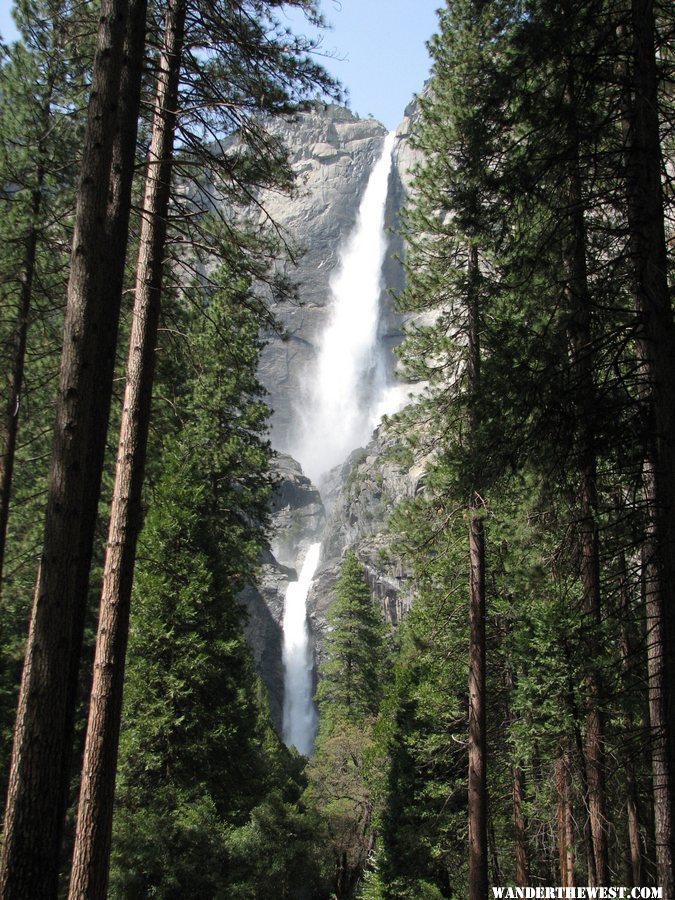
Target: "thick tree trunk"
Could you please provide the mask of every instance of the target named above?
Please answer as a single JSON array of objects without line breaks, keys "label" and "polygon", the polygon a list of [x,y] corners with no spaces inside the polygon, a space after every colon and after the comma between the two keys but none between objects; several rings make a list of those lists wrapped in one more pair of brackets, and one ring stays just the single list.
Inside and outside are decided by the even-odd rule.
[{"label": "thick tree trunk", "polygon": [[[106,276],[118,270],[120,286],[125,253],[111,260],[108,211],[114,143],[118,140],[118,112],[128,11],[128,0],[103,0],[77,202],[55,428],[41,564],[39,568],[19,700],[5,822],[5,837],[0,865],[0,893],[5,900],[39,900],[56,897],[59,853],[65,813],[72,745],[76,678],[81,651],[88,569],[91,556],[95,516],[103,453],[96,471],[92,463],[96,445],[103,449],[112,385],[112,367],[106,384],[97,378],[100,359],[111,342],[110,327],[116,327],[121,297],[113,297]],[[130,186],[123,203],[128,221]],[[133,159],[136,138],[125,151]],[[126,227],[119,247],[126,246]]]},{"label": "thick tree trunk", "polygon": [[[468,784],[469,848],[469,900],[486,900],[488,888],[488,858],[486,700],[486,640],[485,539],[481,498],[477,492],[472,496],[469,526],[470,589],[469,700],[469,761]],[[468,360],[469,395],[472,403],[478,393],[480,377],[479,315],[477,294],[478,268],[478,252],[472,246],[469,259]],[[470,409],[470,436],[476,433],[477,424],[474,411]]]},{"label": "thick tree trunk", "polygon": [[668,286],[658,99],[653,0],[632,0],[632,69],[627,87],[625,127],[625,168],[631,265],[633,273],[637,325],[636,350],[641,369],[642,395],[648,412],[643,486],[648,518],[645,545],[649,697],[658,882],[668,900],[675,897],[673,814],[675,753],[675,738],[669,725],[674,716],[675,664],[673,657],[675,638],[675,334]]},{"label": "thick tree trunk", "polygon": [[135,300],[114,490],[104,574],[91,699],[85,749],[74,854],[69,895],[70,900],[102,898],[106,896],[114,794],[130,604],[137,540],[141,524],[141,505],[161,297],[178,88],[187,0],[169,0],[165,22],[164,45],[159,63],[157,91],[140,238]]}]

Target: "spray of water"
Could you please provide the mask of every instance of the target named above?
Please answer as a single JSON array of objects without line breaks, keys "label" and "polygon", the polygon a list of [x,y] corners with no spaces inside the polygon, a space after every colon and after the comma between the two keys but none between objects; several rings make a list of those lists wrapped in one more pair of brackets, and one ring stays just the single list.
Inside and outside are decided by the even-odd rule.
[{"label": "spray of water", "polygon": [[340,265],[331,281],[330,319],[320,339],[315,372],[308,373],[308,384],[300,414],[299,443],[292,451],[312,480],[318,482],[322,474],[345,460],[351,451],[367,442],[373,429],[373,411],[384,388],[384,366],[377,344],[380,296],[382,288],[382,269],[387,245],[384,222],[388,183],[395,135],[391,132],[385,139],[382,154],[373,169],[360,206],[356,226],[341,253]]},{"label": "spray of water", "polygon": [[288,746],[295,746],[302,754],[309,755],[312,751],[316,727],[316,713],[312,700],[312,676],[313,662],[307,626],[306,600],[319,559],[320,543],[310,545],[302,566],[298,581],[289,583],[286,593],[283,620],[283,653],[284,673],[283,739]]}]

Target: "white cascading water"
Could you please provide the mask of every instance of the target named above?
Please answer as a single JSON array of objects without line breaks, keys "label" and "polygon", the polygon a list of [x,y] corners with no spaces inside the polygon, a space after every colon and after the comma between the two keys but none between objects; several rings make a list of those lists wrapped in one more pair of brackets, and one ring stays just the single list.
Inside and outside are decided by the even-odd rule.
[{"label": "white cascading water", "polygon": [[[339,267],[331,282],[330,319],[320,339],[315,371],[308,372],[302,410],[297,411],[300,422],[299,440],[291,454],[300,462],[304,472],[316,483],[333,467],[343,462],[354,449],[367,443],[381,414],[394,411],[388,397],[382,357],[378,350],[379,301],[382,288],[382,270],[387,244],[384,226],[388,184],[395,135],[391,132],[386,138],[381,156],[373,168],[359,209],[357,223],[341,254]],[[312,752],[316,727],[316,711],[312,702],[313,662],[307,624],[306,601],[319,558],[321,544],[315,543],[308,549],[298,581],[289,584],[286,595],[283,623],[284,696],[283,735],[285,743],[306,755]]]},{"label": "white cascading water", "polygon": [[300,417],[299,440],[292,454],[301,464],[305,473],[317,484],[328,470],[344,461],[352,450],[368,442],[375,423],[373,414],[385,386],[383,359],[378,348],[379,301],[382,288],[382,270],[387,244],[384,223],[388,184],[395,133],[386,136],[381,156],[374,166],[360,205],[356,226],[341,253],[340,264],[330,283],[331,295],[329,322],[320,338],[315,371],[309,373]]},{"label": "white cascading water", "polygon": [[308,755],[312,750],[316,725],[316,713],[312,700],[312,685],[313,655],[309,640],[306,611],[306,600],[319,559],[320,543],[314,543],[309,547],[297,582],[291,582],[288,586],[285,599],[283,621],[283,660],[285,674],[283,716],[283,740],[289,746],[295,746],[300,753]]}]

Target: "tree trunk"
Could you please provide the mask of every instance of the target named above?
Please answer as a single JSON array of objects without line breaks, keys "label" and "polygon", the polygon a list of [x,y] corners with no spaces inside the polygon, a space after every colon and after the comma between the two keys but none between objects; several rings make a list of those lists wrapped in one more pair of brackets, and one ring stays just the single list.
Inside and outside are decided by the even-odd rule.
[{"label": "tree trunk", "polygon": [[[619,611],[621,623],[620,632],[621,665],[622,673],[622,690],[625,700],[623,722],[625,738],[624,748],[627,740],[635,731],[636,726],[631,705],[631,701],[634,691],[631,662],[632,652],[627,624],[630,614],[630,595],[625,555],[622,550],[619,555],[620,581],[620,598]],[[623,750],[623,764],[626,782],[626,808],[630,863],[628,871],[632,885],[638,887],[643,885],[643,866],[638,813],[639,795],[634,761],[628,749]]]},{"label": "tree trunk", "polygon": [[580,498],[579,515],[580,573],[586,629],[589,665],[586,677],[587,697],[586,730],[584,752],[590,823],[596,884],[605,886],[608,882],[608,857],[602,710],[604,695],[600,674],[596,664],[600,654],[601,605],[596,454],[593,421],[596,407],[593,344],[591,329],[591,299],[588,285],[587,262],[587,245],[580,161],[580,140],[575,110],[576,96],[574,69],[570,65],[566,91],[567,113],[567,135],[570,159],[567,181],[567,234],[563,250],[563,262],[566,281],[565,291],[571,318],[569,334],[577,420],[577,462],[580,476],[579,491]]},{"label": "tree trunk", "polygon": [[555,762],[555,769],[556,787],[558,800],[557,809],[560,884],[563,888],[575,886],[574,861],[574,844],[573,821],[569,787],[569,761],[567,753],[563,752]]},{"label": "tree trunk", "polygon": [[[104,447],[112,382],[112,367],[107,383],[97,379],[100,358],[105,355],[113,319],[115,332],[121,297],[112,297],[107,277],[113,270],[123,273],[124,253],[111,260],[108,210],[114,142],[118,139],[118,111],[128,10],[128,0],[103,0],[77,200],[64,329],[64,337],[42,554],[38,573],[19,700],[5,822],[5,837],[0,864],[0,893],[5,900],[40,900],[56,896],[60,845],[66,806],[76,697],[74,689],[81,651],[88,569],[93,541],[93,527],[103,455],[96,471],[92,464],[94,446]],[[123,203],[128,221],[130,186]],[[133,161],[135,143],[125,148]],[[120,246],[126,246],[126,226]]]},{"label": "tree trunk", "polygon": [[[588,773],[585,758],[584,741],[581,728],[581,718],[574,692],[574,685],[570,675],[568,674],[568,683],[567,698],[572,719],[572,725],[574,737],[574,742],[579,762],[580,769],[581,789],[584,809],[590,810],[589,793],[587,778]],[[584,842],[587,860],[588,884],[592,886],[597,884],[597,878],[595,864],[595,856],[589,816],[583,827]],[[569,648],[565,646],[565,656],[568,663],[568,673],[570,672],[570,657]],[[569,774],[570,758],[566,750],[566,766]]]},{"label": "tree trunk", "polygon": [[32,299],[32,293],[38,238],[38,220],[42,203],[42,190],[44,178],[44,168],[40,162],[37,168],[36,185],[32,193],[31,210],[31,222],[26,239],[21,278],[21,287],[16,324],[14,329],[11,367],[8,385],[8,395],[0,441],[1,448],[0,455],[0,592],[4,566],[5,548],[18,428],[20,401],[22,390],[29,317]]},{"label": "tree trunk", "polygon": [[14,331],[11,364],[8,382],[8,395],[0,442],[0,592],[4,568],[5,550],[19,419],[19,414],[24,373],[29,318],[32,302],[33,287],[40,229],[40,218],[44,196],[45,167],[48,162],[44,143],[52,125],[52,100],[56,77],[53,68],[49,72],[46,91],[39,110],[41,133],[35,149],[36,159],[35,182],[31,192],[30,219],[25,241],[20,280],[20,292],[17,317]]},{"label": "tree trunk", "polygon": [[[527,847],[527,838],[526,819],[523,806],[525,795],[525,775],[519,764],[515,763],[512,769],[513,783],[512,792],[515,856],[515,886],[523,887],[527,886],[529,881],[529,871]],[[507,695],[509,699],[515,690],[516,682],[516,677],[509,665],[506,671],[506,681]],[[513,727],[515,720],[509,708],[507,714],[509,726]],[[510,708],[510,699],[507,704]]]},{"label": "tree trunk", "polygon": [[658,99],[658,78],[656,66],[654,9],[652,0],[632,0],[632,70],[627,89],[625,125],[625,168],[630,255],[636,314],[636,352],[641,371],[642,397],[647,409],[646,444],[643,484],[647,515],[645,546],[649,699],[658,882],[667,898],[675,897],[673,822],[675,737],[667,724],[673,721],[675,609],[675,337],[668,285]]},{"label": "tree trunk", "polygon": [[161,297],[177,101],[186,8],[186,0],[168,0],[163,45],[157,77],[157,93],[149,155],[136,282],[136,296],[130,341],[125,394],[119,440],[116,475],[104,572],[93,681],[83,767],[69,898],[102,898],[106,896],[114,794],[130,604],[137,540],[141,524],[141,505]]},{"label": "tree trunk", "polygon": [[[472,495],[469,528],[470,588],[469,703],[469,747],[468,797],[469,835],[469,900],[486,900],[488,888],[488,876],[486,730],[486,642],[485,543],[481,498],[477,492]],[[479,313],[478,307],[477,284],[479,274],[477,248],[471,247],[469,256],[468,359],[469,397],[472,404],[477,395],[480,377]],[[477,425],[475,411],[470,409],[470,441],[476,433]]]},{"label": "tree trunk", "polygon": [[526,831],[526,822],[523,807],[525,788],[525,780],[523,771],[518,765],[513,768],[513,806],[516,868],[515,877],[515,886],[526,887],[529,881],[529,870],[527,854]]}]

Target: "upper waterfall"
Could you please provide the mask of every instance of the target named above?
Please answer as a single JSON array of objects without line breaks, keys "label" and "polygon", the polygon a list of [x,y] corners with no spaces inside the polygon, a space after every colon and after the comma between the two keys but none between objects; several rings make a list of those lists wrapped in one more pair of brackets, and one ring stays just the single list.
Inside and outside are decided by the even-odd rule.
[{"label": "upper waterfall", "polygon": [[340,253],[340,263],[330,282],[331,291],[329,320],[319,340],[316,364],[307,373],[298,416],[300,422],[299,433],[292,453],[301,463],[305,472],[316,482],[330,469],[344,461],[352,450],[368,441],[373,427],[375,410],[380,408],[385,386],[384,361],[377,342],[382,284],[382,269],[387,247],[384,225],[388,186],[395,135],[392,131],[386,136],[382,152],[372,171],[360,205],[356,225]]}]

